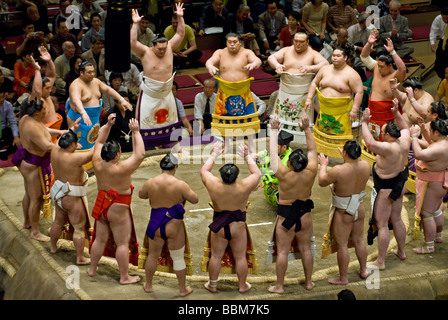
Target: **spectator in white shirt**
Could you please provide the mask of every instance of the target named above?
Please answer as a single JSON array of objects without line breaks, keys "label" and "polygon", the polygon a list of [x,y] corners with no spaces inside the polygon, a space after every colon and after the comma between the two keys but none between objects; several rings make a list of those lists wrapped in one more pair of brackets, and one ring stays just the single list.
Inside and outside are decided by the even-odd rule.
[{"label": "spectator in white shirt", "polygon": [[217,87],[216,83],[214,79],[211,78],[204,81],[204,90],[196,95],[194,101],[194,119],[198,121],[200,126],[200,134],[203,134],[205,130],[210,129],[211,127],[212,116],[210,115],[213,113],[214,107],[216,100],[216,92]]},{"label": "spectator in white shirt", "polygon": [[437,46],[439,45],[435,42],[439,39],[442,40],[444,36],[446,27],[448,22],[448,8],[445,8],[445,12],[444,10],[433,20],[430,31],[429,38],[432,52],[436,52]]},{"label": "spectator in white shirt", "polygon": [[[448,35],[446,34],[448,31],[447,27],[448,21],[448,7],[444,7],[441,11],[441,14],[435,18],[432,24],[430,34],[430,42],[432,51],[436,53],[435,56],[435,60],[434,69],[439,77],[442,81],[445,77],[445,68],[448,67],[448,47],[445,43],[445,48],[443,48],[444,41],[448,40]],[[437,46],[436,42],[438,36],[440,40]]]}]

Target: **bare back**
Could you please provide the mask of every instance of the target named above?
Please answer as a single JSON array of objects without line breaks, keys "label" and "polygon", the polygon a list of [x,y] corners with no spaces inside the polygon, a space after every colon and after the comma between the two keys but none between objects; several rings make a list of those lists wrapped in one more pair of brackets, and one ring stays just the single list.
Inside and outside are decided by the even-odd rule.
[{"label": "bare back", "polygon": [[443,171],[448,169],[448,152],[445,151],[448,150],[448,139],[444,139],[439,141],[430,143],[425,152],[431,155],[424,161],[426,165],[425,167],[430,171]]},{"label": "bare back", "polygon": [[55,180],[59,180],[62,182],[69,182],[71,185],[78,186],[84,185],[86,177],[85,172],[82,166],[83,165],[88,162],[91,157],[91,152],[85,153],[84,152],[80,153],[66,151],[65,149],[61,148],[56,144],[53,148],[51,155],[51,163],[54,174]]},{"label": "bare back", "polygon": [[384,152],[376,155],[376,161],[375,170],[379,177],[383,179],[388,179],[396,177],[399,173],[403,171],[408,159],[409,144],[406,143],[403,138],[399,138],[392,142],[380,142],[384,147]]},{"label": "bare back", "polygon": [[232,184],[226,184],[219,179],[214,177],[213,181],[210,181],[206,186],[211,199],[213,204],[214,210],[218,212],[225,211],[233,211],[237,210],[246,211],[246,207],[250,193],[254,190],[255,186],[249,186],[245,180],[237,181]]},{"label": "bare back", "polygon": [[299,200],[305,201],[311,197],[311,190],[313,186],[317,172],[317,165],[310,168],[306,168],[300,172],[295,172],[282,165],[279,160],[279,168],[276,174],[277,179],[278,177],[279,184],[278,188],[279,192],[279,199],[278,203],[282,205],[291,205],[294,201]]},{"label": "bare back", "polygon": [[[414,109],[410,100],[406,98],[403,108],[403,113],[402,115],[409,127],[410,127],[419,123],[418,122],[417,117],[423,117],[424,119],[424,115],[421,115]],[[423,106],[429,106],[434,100],[434,99],[430,93],[424,92],[422,96],[418,99],[416,99],[419,104]]]},{"label": "bare back", "polygon": [[94,158],[93,163],[94,170],[97,177],[97,184],[98,190],[102,190],[107,191],[110,189],[117,191],[121,195],[127,195],[131,193],[131,174],[134,170],[130,171],[125,167],[124,162],[127,160],[117,163],[107,162],[99,158]]},{"label": "bare back", "polygon": [[30,153],[39,156],[43,156],[51,150],[52,145],[51,140],[52,142],[51,136],[47,128],[40,122],[25,114],[19,122],[19,128],[21,143],[24,148]]},{"label": "bare back", "polygon": [[336,181],[333,183],[334,191],[336,195],[342,197],[346,197],[350,196],[354,194],[358,194],[365,189],[366,184],[370,176],[371,169],[369,164],[366,160],[357,161],[345,162],[344,164],[333,167],[334,172]]}]

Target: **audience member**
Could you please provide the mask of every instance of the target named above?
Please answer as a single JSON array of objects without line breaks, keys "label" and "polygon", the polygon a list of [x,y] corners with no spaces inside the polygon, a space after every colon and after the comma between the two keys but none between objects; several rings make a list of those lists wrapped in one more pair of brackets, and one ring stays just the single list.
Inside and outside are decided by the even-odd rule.
[{"label": "audience member", "polygon": [[38,49],[41,45],[42,46],[48,47],[46,40],[44,38],[44,33],[40,31],[35,33],[35,28],[33,23],[29,21],[24,21],[22,29],[24,33],[22,37],[18,40],[19,44],[16,49],[16,53],[17,57],[21,56],[23,50],[26,50],[32,52],[34,56],[38,57],[40,55]]},{"label": "audience member", "polygon": [[436,95],[434,98],[435,101],[438,102],[445,98],[445,103],[448,103],[448,65],[446,68],[445,66],[444,73],[445,77],[440,83],[438,87]]},{"label": "audience member", "polygon": [[395,50],[401,58],[407,57],[414,52],[414,48],[409,46],[404,45],[404,41],[408,39],[412,36],[412,31],[408,25],[408,19],[400,14],[400,10],[401,6],[400,2],[396,0],[392,0],[389,5],[389,15],[380,18],[379,45],[381,46],[387,43],[385,39],[389,38],[392,40]]},{"label": "audience member", "polygon": [[93,25],[92,20],[94,14],[99,14],[104,12],[104,11],[99,3],[99,1],[89,0],[82,0],[82,3],[79,4],[78,7],[81,14],[87,23],[89,23]]},{"label": "audience member", "polygon": [[1,124],[0,131],[0,160],[5,161],[9,155],[14,153],[17,149],[20,144],[19,132],[16,118],[13,109],[12,104],[6,100],[7,93],[4,88],[0,87],[0,120]]},{"label": "audience member", "polygon": [[[132,139],[132,130],[129,129],[129,123],[130,119],[135,118],[135,108],[132,109],[132,111],[125,109],[119,101],[114,100],[114,103],[104,116],[101,121],[101,126],[105,125],[110,114],[116,114],[115,122],[112,127],[108,136],[108,141],[115,141],[120,143],[122,153],[123,152],[133,152]],[[117,91],[123,97],[125,101],[129,102],[128,95],[126,91]]]},{"label": "audience member", "polygon": [[65,41],[62,46],[63,53],[54,59],[54,62],[56,74],[56,79],[54,83],[56,90],[57,95],[65,97],[68,95],[68,88],[64,79],[65,75],[70,71],[70,61],[76,54],[75,45],[70,41]]},{"label": "audience member", "polygon": [[[181,0],[175,0],[171,2],[171,6],[168,7],[164,9],[163,10],[161,14],[161,30],[165,30],[167,27],[171,25],[171,19],[176,10],[176,3],[180,4],[185,1]],[[192,20],[193,14],[192,6],[186,6],[184,2],[184,4],[184,20],[186,25],[188,25],[195,30],[196,26],[194,25]]]},{"label": "audience member", "polygon": [[391,0],[380,0],[377,5],[379,9],[380,13],[379,11],[380,17],[382,17],[388,15],[390,10],[390,4]]},{"label": "audience member", "polygon": [[312,48],[317,49],[323,48],[323,42],[330,43],[331,41],[331,36],[326,32],[327,24],[327,17],[329,6],[321,0],[311,0],[303,7],[302,16],[302,24],[308,32],[309,36],[309,44]]},{"label": "audience member", "polygon": [[81,48],[78,43],[77,37],[69,32],[69,28],[67,27],[67,23],[64,19],[59,19],[56,33],[53,37],[50,42],[50,52],[53,60],[55,59],[63,53],[63,45],[66,41],[70,41],[73,45],[76,55],[81,55]]},{"label": "audience member", "polygon": [[70,70],[64,77],[64,82],[65,80],[67,90],[69,89],[70,85],[75,79],[79,77],[79,65],[83,62],[83,58],[80,56],[76,56],[72,58],[71,58],[69,62]]},{"label": "audience member", "polygon": [[80,41],[85,33],[88,29],[86,22],[79,11],[79,9],[77,6],[71,5],[71,0],[59,0],[59,11],[53,16],[52,21],[52,33],[56,34],[58,24],[60,20],[65,20],[70,23],[69,30],[70,33],[76,36],[78,41]]},{"label": "audience member", "polygon": [[252,50],[258,57],[260,54],[260,49],[256,39],[254,24],[250,16],[250,7],[246,5],[242,4],[237,9],[235,18],[232,23],[231,32],[241,35],[243,42],[244,47]]},{"label": "audience member", "polygon": [[22,50],[20,57],[21,61],[16,62],[14,65],[14,73],[13,88],[18,97],[27,92],[29,92],[28,85],[33,77],[35,72],[33,60],[33,56],[31,52],[27,50]]},{"label": "audience member", "polygon": [[287,47],[292,45],[292,38],[296,32],[301,31],[299,30],[307,31],[300,24],[301,17],[300,13],[299,13],[295,11],[290,11],[288,14],[288,25],[282,29],[279,35],[279,41],[280,49],[284,47]]},{"label": "audience member", "polygon": [[84,59],[92,63],[96,74],[96,77],[105,83],[106,78],[105,77],[105,59],[104,42],[104,38],[100,35],[94,35],[91,39],[92,43],[91,44],[91,48],[83,53],[81,56]]},{"label": "audience member", "polygon": [[342,27],[347,29],[352,25],[356,24],[358,21],[354,10],[351,6],[351,0],[335,0],[336,4],[330,7],[328,13],[328,24],[334,33],[337,33],[338,29]]},{"label": "audience member", "polygon": [[[173,48],[173,61],[175,68],[183,69],[188,66],[191,67],[197,67],[201,64],[198,60],[202,57],[202,52],[197,49],[194,31],[189,25],[185,24],[185,34],[183,39],[177,48]],[[177,15],[172,15],[171,25],[167,27],[164,31],[164,35],[169,41],[176,34],[177,30],[178,23],[177,19]]]},{"label": "audience member", "polygon": [[13,88],[13,81],[7,77],[5,77],[5,76],[2,69],[0,69],[0,90],[4,90],[2,91],[6,93],[6,98],[4,98],[10,102],[13,102],[13,98],[15,94],[15,92]]},{"label": "audience member", "polygon": [[[148,47],[152,47],[152,41],[154,38],[154,32],[149,27],[150,23],[150,19],[148,15],[144,16],[143,16],[139,24],[139,28],[137,30],[137,41]],[[138,66],[141,71],[142,67],[140,58],[131,50],[131,59],[130,57],[131,62]]]},{"label": "audience member", "polygon": [[204,81],[204,87],[203,92],[198,93],[195,97],[194,102],[194,118],[199,124],[200,134],[203,134],[205,130],[211,129],[211,123],[212,119],[211,114],[213,113],[213,109],[215,105],[216,99],[216,91],[217,87],[216,83],[214,79],[211,78]]},{"label": "audience member", "polygon": [[231,27],[231,23],[233,18],[233,14],[226,9],[223,4],[223,0],[212,0],[211,4],[204,7],[201,15],[199,19],[199,30],[198,32],[200,36],[205,34],[207,28],[216,27],[223,27],[223,35],[227,35],[230,31]]},{"label": "audience member", "polygon": [[259,37],[259,42],[263,47],[265,53],[267,49],[268,50],[274,50],[279,46],[279,42],[278,37],[281,31],[286,25],[286,21],[284,13],[283,13],[277,9],[277,4],[275,0],[270,0],[266,2],[267,6],[267,10],[258,17]]},{"label": "audience member", "polygon": [[93,13],[91,16],[91,23],[92,27],[86,32],[82,39],[81,44],[81,48],[82,52],[85,52],[90,49],[91,45],[93,42],[93,37],[99,35],[103,37],[104,40],[105,36],[105,31],[104,27],[101,26],[102,20],[102,19],[98,13]]},{"label": "audience member", "polygon": [[35,31],[40,31],[44,33],[45,40],[48,42],[53,36],[53,35],[49,29],[48,24],[48,15],[47,17],[43,16],[41,17],[38,10],[37,6],[29,6],[26,11],[27,15],[24,20],[26,20],[33,23],[35,28]]},{"label": "audience member", "polygon": [[183,125],[182,136],[184,138],[191,136],[193,136],[193,130],[192,126],[187,117],[186,114],[184,106],[181,100],[176,97],[178,86],[177,82],[173,81],[172,91],[175,98],[177,108],[179,117],[181,120]]},{"label": "audience member", "polygon": [[[118,92],[126,93],[126,97],[129,101],[128,90],[128,89],[123,86],[123,77],[121,73],[117,72],[110,72],[110,73],[107,78],[108,85]],[[102,97],[103,104],[103,108],[107,113],[115,104],[116,100],[112,97],[109,95],[103,92]],[[107,118],[106,116],[106,120],[107,122]]]}]

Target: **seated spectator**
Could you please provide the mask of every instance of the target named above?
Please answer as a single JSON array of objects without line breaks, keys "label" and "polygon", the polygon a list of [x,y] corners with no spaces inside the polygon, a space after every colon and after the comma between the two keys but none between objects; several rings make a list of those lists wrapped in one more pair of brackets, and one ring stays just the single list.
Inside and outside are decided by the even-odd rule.
[{"label": "seated spectator", "polygon": [[260,45],[260,49],[264,49],[264,53],[267,50],[276,50],[280,43],[278,38],[281,31],[286,25],[285,15],[280,11],[277,10],[277,4],[275,0],[270,0],[266,2],[267,10],[263,13],[258,16],[259,40]]},{"label": "seated spectator", "polygon": [[49,47],[44,37],[44,33],[40,31],[39,32],[35,32],[34,24],[29,21],[25,21],[23,25],[22,29],[24,33],[22,37],[18,41],[19,43],[16,49],[16,53],[17,57],[21,57],[22,51],[26,50],[32,52],[34,56],[39,57],[40,55],[38,48],[41,46]]},{"label": "seated spectator", "polygon": [[379,43],[379,47],[387,43],[386,39],[389,38],[393,41],[394,48],[398,55],[402,58],[407,57],[414,52],[414,48],[404,44],[404,41],[408,39],[412,36],[412,32],[408,25],[408,19],[400,14],[400,10],[401,6],[400,2],[393,0],[389,3],[389,15],[380,18]]},{"label": "seated spectator", "polygon": [[12,103],[14,102],[13,97],[14,99],[15,93],[13,89],[13,81],[6,77],[5,76],[2,69],[0,69],[0,90],[4,90],[2,91],[6,93],[6,95],[5,99]]},{"label": "seated spectator", "polygon": [[[440,14],[433,21],[431,27],[429,38],[432,52],[435,52],[435,58],[434,69],[440,79],[444,79],[445,77],[444,71],[446,66],[448,66],[448,50],[446,46],[446,41],[445,33],[447,29],[448,19],[448,6],[442,8]],[[438,45],[436,42],[437,38],[439,40]]]},{"label": "seated spectator", "polygon": [[[129,123],[130,119],[135,118],[135,107],[133,107],[132,111],[125,109],[119,101],[115,101],[115,103],[106,113],[102,118],[101,122],[101,126],[105,125],[110,114],[115,113],[116,117],[115,122],[110,131],[108,138],[109,141],[115,141],[120,142],[121,152],[132,152],[133,149],[132,144],[132,132],[129,128]],[[117,92],[129,103],[129,99],[127,93],[124,91]]]},{"label": "seated spectator", "polygon": [[391,0],[380,0],[377,5],[379,9],[380,13],[379,11],[380,18],[381,17],[388,15],[390,10],[390,4]]},{"label": "seated spectator", "polygon": [[63,53],[57,57],[54,61],[56,76],[55,80],[54,85],[56,89],[56,93],[58,96],[67,97],[68,95],[68,88],[64,79],[65,75],[70,71],[70,60],[74,57],[76,53],[75,46],[72,41],[65,41],[62,46]]},{"label": "seated spectator", "polygon": [[66,88],[67,92],[68,92],[70,85],[75,79],[79,77],[79,66],[83,61],[82,57],[80,56],[76,56],[72,58],[71,58],[69,62],[70,70],[64,77],[63,81],[64,80],[66,84]]},{"label": "seated spectator", "polygon": [[242,4],[237,9],[235,18],[233,20],[231,28],[231,32],[241,35],[244,47],[253,51],[257,56],[261,55],[260,49],[256,38],[254,26],[252,19],[250,17],[250,7],[246,5]]},{"label": "seated spectator", "polygon": [[[187,67],[198,67],[202,64],[198,61],[202,56],[202,52],[197,49],[194,31],[190,26],[185,24],[185,34],[183,39],[177,48],[173,48],[174,61],[174,68],[183,69]],[[164,31],[164,35],[169,41],[176,34],[177,30],[178,23],[177,19],[177,15],[173,15],[172,18],[171,25],[167,27]]]},{"label": "seated spectator", "polygon": [[0,120],[1,124],[0,131],[0,160],[7,161],[8,156],[16,151],[20,143],[19,132],[16,118],[13,109],[12,104],[6,100],[7,93],[4,89],[0,87]]},{"label": "seated spectator", "polygon": [[[198,33],[201,36],[205,34],[205,29],[213,27],[223,27],[223,35],[227,35],[230,31],[231,27],[231,23],[233,18],[233,14],[226,9],[223,4],[223,0],[212,0],[212,4],[208,5],[203,8],[202,13],[199,19],[199,29]],[[224,36],[223,38],[223,44],[224,42]]]},{"label": "seated spectator", "polygon": [[212,114],[214,110],[214,106],[216,101],[216,92],[217,86],[215,80],[211,78],[204,81],[204,87],[203,92],[196,94],[194,101],[194,119],[199,122],[199,127],[200,131],[198,135],[203,134],[205,130],[211,129]]},{"label": "seated spectator", "polygon": [[[176,10],[176,3],[183,3],[185,2],[182,0],[175,0],[171,2],[171,6],[168,7],[164,9],[163,10],[161,14],[161,29],[164,30],[169,26],[171,25],[171,19]],[[192,8],[191,6],[187,6],[184,4],[184,21],[186,25],[188,25],[195,30],[196,26],[194,25],[191,17],[193,16]]]},{"label": "seated spectator", "polygon": [[[110,72],[107,78],[107,84],[116,91],[119,92],[126,92],[127,94],[128,100],[129,98],[128,94],[128,90],[127,88],[123,86],[123,77],[121,73],[117,72]],[[115,104],[115,99],[108,95],[109,94],[102,93],[103,107],[103,108],[107,113]]]},{"label": "seated spectator", "polygon": [[297,32],[301,30],[306,31],[300,24],[301,17],[300,13],[299,13],[295,11],[290,11],[288,15],[288,26],[284,27],[281,31],[279,37],[280,49],[284,47],[287,47],[292,45],[292,38],[296,32]]},{"label": "seated spectator", "polygon": [[309,45],[314,49],[318,49],[322,48],[324,42],[329,43],[331,42],[331,36],[326,32],[327,22],[327,16],[329,8],[327,4],[322,1],[324,0],[311,0],[303,7],[302,16],[302,24],[308,32],[309,36]]},{"label": "seated spectator", "polygon": [[104,42],[104,38],[100,35],[93,35],[91,39],[92,43],[91,44],[91,48],[83,53],[81,56],[84,60],[91,62],[94,67],[97,78],[106,83],[105,72],[105,57]]},{"label": "seated spectator", "polygon": [[19,98],[23,94],[29,92],[28,85],[31,79],[34,75],[35,71],[31,52],[27,50],[23,50],[20,57],[21,61],[16,62],[14,65],[14,72],[13,89]]},{"label": "seated spectator", "polygon": [[92,27],[86,32],[82,39],[81,44],[81,48],[82,52],[85,52],[90,49],[93,40],[92,39],[93,37],[98,35],[102,36],[103,40],[105,37],[105,29],[101,26],[102,20],[102,19],[98,13],[93,13],[91,16],[91,23]]},{"label": "seated spectator", "polygon": [[186,114],[184,106],[181,100],[179,100],[176,96],[178,88],[178,85],[175,81],[173,82],[172,91],[175,98],[177,108],[179,117],[182,122],[183,126],[182,135],[183,138],[186,138],[190,136],[193,136],[193,130],[192,126],[187,117]]},{"label": "seated spectator", "polygon": [[351,0],[336,0],[336,4],[330,7],[328,13],[328,25],[334,33],[337,33],[338,29],[342,27],[347,29],[352,25],[356,24],[358,22],[356,16],[354,9],[350,6],[351,4]]},{"label": "seated spectator", "polygon": [[26,20],[33,23],[35,28],[35,31],[40,31],[44,33],[45,41],[49,42],[53,36],[53,35],[49,29],[48,24],[48,16],[44,17],[46,16],[41,17],[38,10],[37,6],[28,6],[27,11],[26,10],[27,15],[25,18],[25,22]]},{"label": "seated spectator", "polygon": [[52,33],[56,35],[58,24],[60,20],[66,20],[70,18],[69,22],[69,32],[76,36],[78,41],[82,41],[81,40],[84,34],[88,29],[87,24],[85,20],[82,16],[80,12],[78,7],[74,5],[71,5],[71,0],[59,0],[59,9],[57,13],[53,16],[52,21]]},{"label": "seated spectator", "polygon": [[82,53],[76,36],[70,33],[65,20],[59,19],[59,23],[57,27],[57,32],[53,37],[50,42],[50,53],[53,60],[59,56],[63,54],[63,44],[68,41],[72,43],[75,50],[74,54],[79,55]]},{"label": "seated spectator", "polygon": [[79,11],[87,23],[93,25],[92,20],[94,14],[99,14],[104,12],[99,2],[100,1],[86,0],[82,0],[80,4],[78,5]]},{"label": "seated spectator", "polygon": [[[152,41],[154,38],[154,34],[153,30],[149,27],[150,23],[150,19],[148,15],[144,16],[143,16],[139,24],[139,28],[137,30],[137,41],[148,47],[152,47]],[[142,67],[140,58],[131,50],[131,59],[130,57],[131,62],[138,66],[141,71]]]}]

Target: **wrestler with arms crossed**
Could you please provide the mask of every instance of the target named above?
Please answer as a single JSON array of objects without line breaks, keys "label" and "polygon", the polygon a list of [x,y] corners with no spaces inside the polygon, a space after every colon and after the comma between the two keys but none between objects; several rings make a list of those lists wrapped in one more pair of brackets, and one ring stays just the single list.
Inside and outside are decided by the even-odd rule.
[{"label": "wrestler with arms crossed", "polygon": [[[91,264],[88,270],[89,277],[96,274],[98,262],[104,251],[110,232],[112,232],[116,246],[116,258],[118,263],[120,274],[120,284],[127,284],[139,282],[141,277],[128,275],[129,263],[129,243],[133,225],[130,209],[130,198],[132,197],[133,187],[131,183],[131,174],[139,167],[145,156],[145,151],[144,144],[139,129],[138,122],[134,119],[130,119],[129,128],[132,132],[133,151],[131,156],[125,160],[120,161],[121,149],[118,143],[114,142],[106,141],[107,138],[116,118],[116,114],[110,114],[108,118],[107,124],[101,127],[97,140],[94,147],[92,162],[97,180],[97,186],[99,195],[109,191],[116,191],[117,197],[128,198],[127,203],[114,202],[110,204],[107,210],[102,211],[100,216],[96,220],[97,225],[96,236],[91,248]],[[107,193],[103,196],[106,200]]]},{"label": "wrestler with arms crossed", "polygon": [[364,112],[361,120],[363,138],[368,148],[376,154],[376,163],[374,163],[372,169],[374,184],[374,188],[377,193],[373,210],[372,216],[378,229],[378,255],[377,259],[373,264],[377,266],[380,270],[385,269],[385,258],[387,249],[390,241],[390,237],[388,223],[392,223],[394,235],[399,249],[391,251],[402,260],[406,259],[404,247],[405,247],[406,230],[403,222],[401,218],[401,212],[403,200],[403,195],[405,183],[408,177],[407,158],[410,146],[410,132],[407,123],[398,110],[398,99],[393,99],[394,106],[392,111],[398,124],[392,123],[383,124],[381,130],[384,141],[376,141],[369,130],[368,123],[370,119],[370,110],[367,108]]},{"label": "wrestler with arms crossed", "polygon": [[139,192],[139,198],[144,199],[148,199],[151,207],[151,217],[147,232],[149,239],[149,249],[145,267],[146,273],[146,283],[144,287],[145,292],[152,292],[152,279],[157,267],[157,262],[165,242],[166,241],[173,263],[173,268],[177,276],[180,292],[180,296],[185,296],[189,294],[194,290],[186,286],[186,265],[184,259],[185,246],[186,236],[183,221],[183,216],[185,212],[183,205],[185,201],[195,204],[198,202],[198,195],[191,189],[187,183],[179,179],[174,176],[178,168],[177,161],[172,154],[167,154],[160,162],[162,173],[146,181]]},{"label": "wrestler with arms crossed", "polygon": [[[370,164],[365,160],[359,160],[361,153],[361,148],[355,140],[345,142],[343,150],[339,149],[344,163],[336,166],[327,171],[329,160],[324,154],[320,153],[318,159],[321,166],[318,177],[319,181],[319,186],[324,187],[332,184],[334,194],[332,198],[332,203],[336,207],[333,219],[332,226],[338,249],[337,254],[337,258],[340,275],[338,278],[329,278],[328,282],[332,284],[339,284],[343,285],[348,284],[347,272],[350,259],[347,245],[350,235],[352,239],[355,247],[355,251],[360,265],[359,275],[363,278],[367,277],[366,267],[367,251],[363,236],[365,210],[363,199],[366,194],[364,190],[367,182],[370,176]],[[348,212],[350,201],[356,201],[357,205],[353,212]],[[348,204],[345,208],[335,203],[337,199],[346,200]]]},{"label": "wrestler with arms crossed", "polygon": [[307,155],[301,149],[297,149],[292,152],[289,158],[287,166],[283,165],[277,154],[277,138],[280,127],[279,120],[277,116],[272,117],[270,121],[271,128],[270,149],[270,160],[271,166],[279,182],[278,219],[275,232],[276,232],[277,254],[276,267],[277,281],[276,285],[268,288],[269,291],[275,293],[284,293],[284,279],[288,264],[287,257],[294,237],[296,237],[302,261],[305,277],[305,288],[310,291],[314,286],[311,280],[313,265],[313,258],[311,250],[311,241],[313,230],[311,214],[311,210],[315,206],[310,198],[311,191],[317,172],[318,163],[317,160],[317,151],[316,147],[309,124],[309,116],[304,113],[301,117],[300,127],[305,133],[307,148]]},{"label": "wrestler with arms crossed", "polygon": [[211,257],[209,263],[209,276],[210,280],[205,284],[205,288],[211,292],[216,292],[219,273],[221,268],[221,260],[225,252],[227,246],[230,245],[235,261],[235,267],[239,284],[239,292],[243,293],[247,291],[251,288],[250,284],[246,281],[248,270],[246,255],[247,244],[246,219],[246,208],[249,196],[255,190],[261,177],[261,172],[253,159],[249,156],[248,147],[242,144],[238,153],[247,163],[250,172],[249,176],[241,180],[237,180],[239,170],[237,166],[231,163],[225,165],[219,169],[221,178],[214,176],[211,171],[217,158],[225,152],[222,148],[222,142],[216,142],[214,146],[213,151],[201,169],[201,177],[213,203],[214,215],[213,223],[209,226],[211,230]]}]

